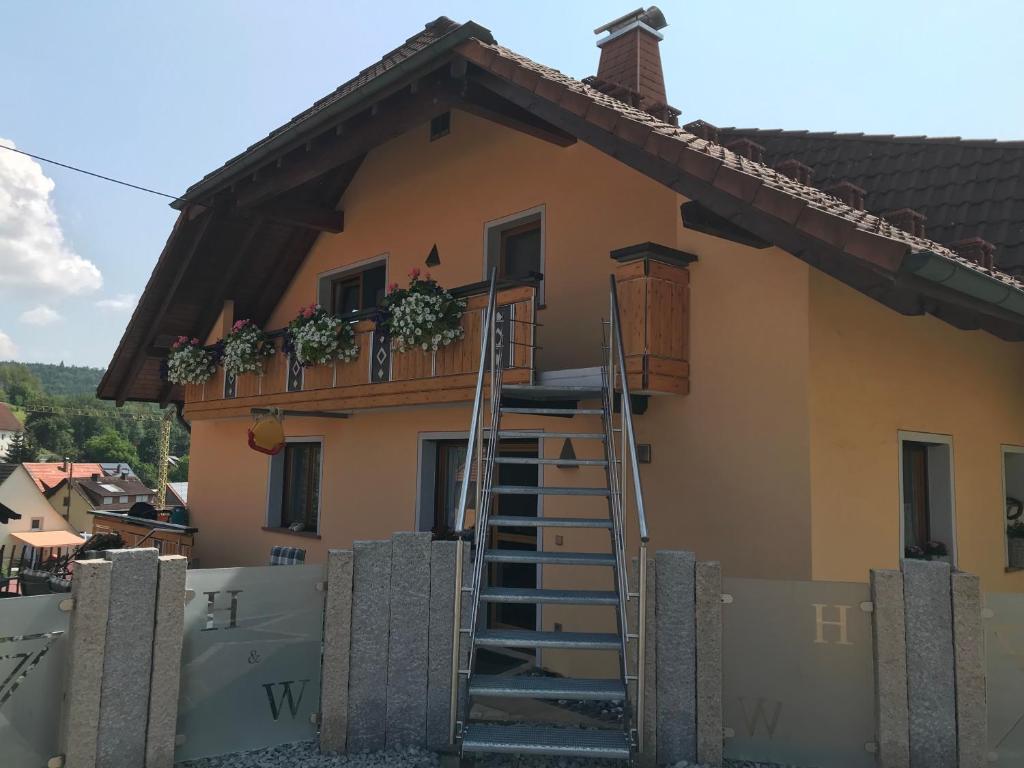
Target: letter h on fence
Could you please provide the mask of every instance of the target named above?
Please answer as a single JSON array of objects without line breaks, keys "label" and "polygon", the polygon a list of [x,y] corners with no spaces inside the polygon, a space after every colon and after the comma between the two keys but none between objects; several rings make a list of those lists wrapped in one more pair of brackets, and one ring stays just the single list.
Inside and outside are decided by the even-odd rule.
[{"label": "letter h on fence", "polygon": [[834,643],[840,645],[853,645],[848,639],[847,628],[847,612],[851,606],[845,605],[839,605],[831,606],[837,609],[839,618],[835,620],[825,620],[824,612],[828,605],[813,603],[815,610],[816,634],[814,643],[819,644],[829,644],[824,636],[826,626],[833,626],[838,628],[839,639]]},{"label": "letter h on fence", "polygon": [[[206,626],[200,631],[211,631],[223,628],[224,629],[236,628],[237,624],[238,596],[244,590],[226,590],[227,594],[230,595],[230,606],[226,608],[215,608],[216,596],[221,593],[219,591],[203,592],[207,597],[207,619]],[[215,613],[229,613],[229,620],[227,626],[223,627],[216,626]]]}]

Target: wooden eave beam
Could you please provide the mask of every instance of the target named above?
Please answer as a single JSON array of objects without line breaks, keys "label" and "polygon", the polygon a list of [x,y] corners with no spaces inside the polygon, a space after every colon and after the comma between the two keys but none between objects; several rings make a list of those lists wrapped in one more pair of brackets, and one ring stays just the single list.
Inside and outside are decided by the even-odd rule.
[{"label": "wooden eave beam", "polygon": [[334,210],[319,206],[276,203],[269,203],[251,209],[252,214],[275,221],[321,232],[340,233],[344,231],[344,212],[340,210]]},{"label": "wooden eave beam", "polygon": [[498,96],[494,93],[472,83],[468,83],[462,101],[458,104],[457,108],[487,120],[549,143],[562,147],[571,146],[577,142],[576,136],[540,118],[529,111]]}]

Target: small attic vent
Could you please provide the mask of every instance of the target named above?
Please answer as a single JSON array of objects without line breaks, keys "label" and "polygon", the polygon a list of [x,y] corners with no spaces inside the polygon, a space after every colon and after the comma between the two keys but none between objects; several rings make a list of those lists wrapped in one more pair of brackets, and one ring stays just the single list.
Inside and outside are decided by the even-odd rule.
[{"label": "small attic vent", "polygon": [[430,140],[433,141],[449,134],[450,130],[450,112],[445,112],[432,118],[430,125]]}]

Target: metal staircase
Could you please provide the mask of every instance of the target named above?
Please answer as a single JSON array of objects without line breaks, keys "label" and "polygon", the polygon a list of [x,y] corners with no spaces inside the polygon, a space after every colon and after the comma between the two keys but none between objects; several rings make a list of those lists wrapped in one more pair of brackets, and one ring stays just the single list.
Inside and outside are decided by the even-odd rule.
[{"label": "metal staircase", "polygon": [[[495,304],[494,274],[485,312],[467,461],[460,493],[455,530],[472,544],[468,583],[461,583],[466,544],[459,545],[453,633],[451,738],[462,754],[491,753],[535,754],[631,760],[642,747],[647,530],[638,467],[615,283],[612,277],[605,340],[607,359],[596,386],[502,386],[503,367],[489,362],[504,360]],[[560,648],[582,653],[598,650],[618,653],[618,676],[608,679],[482,674],[475,670],[479,649],[524,649]],[[473,717],[473,704],[481,697],[594,702],[622,701],[623,717],[612,727],[564,727],[547,724],[488,722]],[[609,606],[616,611],[616,631],[549,631],[487,627],[487,607],[493,604]],[[611,569],[614,590],[505,587],[488,583],[488,565],[534,563],[542,574],[549,567]],[[606,552],[575,552],[490,548],[491,530],[502,528],[606,529],[610,540]],[[594,514],[586,517],[550,517],[490,516],[496,498],[519,495],[592,497]],[[496,482],[501,466],[526,464],[604,470],[584,487],[502,485]],[[542,458],[499,455],[499,441],[521,439],[595,441],[603,447],[603,458]],[[565,418],[600,417],[601,431],[529,431],[502,428],[504,416]],[[639,578],[636,592],[630,591],[626,550],[627,515],[639,539]],[[628,627],[630,601],[635,601],[636,628]],[[471,495],[475,496],[474,519],[466,524]]]}]

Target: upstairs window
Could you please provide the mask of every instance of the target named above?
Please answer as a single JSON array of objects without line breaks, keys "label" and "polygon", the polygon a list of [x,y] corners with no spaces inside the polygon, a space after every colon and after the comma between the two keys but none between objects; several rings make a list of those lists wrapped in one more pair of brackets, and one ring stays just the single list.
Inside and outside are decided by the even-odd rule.
[{"label": "upstairs window", "polygon": [[43,517],[31,518],[31,530],[36,531],[42,530],[43,522]]},{"label": "upstairs window", "polygon": [[508,279],[535,279],[540,281],[538,303],[543,303],[544,243],[544,209],[540,207],[489,223],[485,227],[487,247],[485,277],[490,274],[491,267],[497,267],[498,277]]},{"label": "upstairs window", "polygon": [[386,264],[379,263],[363,269],[349,271],[324,278],[326,291],[321,291],[321,304],[334,314],[342,317],[375,307],[385,295],[386,283]]},{"label": "upstairs window", "polygon": [[949,436],[900,432],[900,480],[903,541],[903,557],[941,560],[955,564],[955,535],[952,445]]}]

